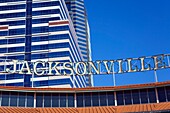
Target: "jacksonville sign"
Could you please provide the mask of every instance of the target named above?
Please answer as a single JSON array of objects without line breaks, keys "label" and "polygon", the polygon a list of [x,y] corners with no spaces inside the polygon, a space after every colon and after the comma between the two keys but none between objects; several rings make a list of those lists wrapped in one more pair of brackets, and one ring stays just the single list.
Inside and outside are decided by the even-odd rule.
[{"label": "jacksonville sign", "polygon": [[106,60],[91,62],[93,61],[85,62],[75,62],[77,63],[69,62],[59,62],[41,61],[31,62],[25,61],[13,60],[12,63],[11,67],[5,69],[6,73],[10,73],[27,74],[35,74],[40,76],[47,75],[63,75],[67,76],[74,75],[78,75],[105,74],[119,74],[133,72],[140,72],[154,70],[169,68],[170,68],[170,61],[169,63],[170,54],[160,54],[162,55],[157,55],[146,57],[147,56],[136,58],[119,59],[115,60]]}]

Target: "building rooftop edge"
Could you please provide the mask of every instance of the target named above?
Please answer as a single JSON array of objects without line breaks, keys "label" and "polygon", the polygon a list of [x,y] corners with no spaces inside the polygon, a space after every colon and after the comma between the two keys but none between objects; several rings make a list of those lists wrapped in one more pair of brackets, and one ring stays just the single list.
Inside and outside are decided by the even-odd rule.
[{"label": "building rooftop edge", "polygon": [[0,90],[3,91],[3,90],[6,91],[25,91],[36,92],[43,91],[47,92],[51,91],[58,92],[84,92],[88,91],[86,92],[95,91],[93,92],[98,91],[111,91],[124,90],[133,89],[148,88],[153,87],[166,86],[170,85],[170,81],[167,81],[163,82],[159,82],[151,83],[141,84],[127,85],[121,86],[117,86],[111,87],[113,86],[107,87],[94,87],[78,88],[38,88],[24,87],[4,86],[0,86]]}]

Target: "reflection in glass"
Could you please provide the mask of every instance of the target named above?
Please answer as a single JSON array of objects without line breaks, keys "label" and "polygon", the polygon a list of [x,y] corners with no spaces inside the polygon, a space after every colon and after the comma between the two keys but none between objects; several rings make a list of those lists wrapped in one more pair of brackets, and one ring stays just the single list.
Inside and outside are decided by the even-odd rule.
[{"label": "reflection in glass", "polygon": [[59,94],[54,94],[56,93],[53,94],[52,92],[52,107],[59,107]]},{"label": "reflection in glass", "polygon": [[108,104],[108,106],[112,106],[115,105],[114,94],[114,92],[107,92]]},{"label": "reflection in glass", "polygon": [[44,107],[51,107],[51,93],[45,93],[44,96]]},{"label": "reflection in glass", "polygon": [[17,106],[17,101],[18,93],[16,92],[11,92],[10,99],[10,106]]},{"label": "reflection in glass", "polygon": [[106,92],[101,92],[100,95],[100,106],[107,106],[107,97]]},{"label": "reflection in glass", "polygon": [[91,106],[91,93],[84,93],[85,106],[87,107]]},{"label": "reflection in glass", "polygon": [[116,92],[117,101],[117,105],[124,105],[124,104],[123,91],[120,91]]},{"label": "reflection in glass", "polygon": [[93,106],[99,106],[99,97],[98,93],[92,93],[92,102]]}]

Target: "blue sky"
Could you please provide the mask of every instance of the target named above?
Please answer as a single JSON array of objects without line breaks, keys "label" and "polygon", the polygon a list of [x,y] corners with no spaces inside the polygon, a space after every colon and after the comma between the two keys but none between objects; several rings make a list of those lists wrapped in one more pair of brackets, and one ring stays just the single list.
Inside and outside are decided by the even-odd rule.
[{"label": "blue sky", "polygon": [[[105,60],[135,57],[155,55],[165,53],[170,53],[170,0],[104,0],[106,1],[100,0],[85,0],[91,32],[92,56],[93,60]],[[154,72],[149,72],[135,73],[116,75],[116,85],[123,85],[130,84],[143,83],[154,82]],[[112,75],[98,75],[94,76],[94,86],[112,86],[113,82]],[[161,70],[157,72],[158,76],[158,81],[163,81],[170,80],[170,69],[165,70]]]}]

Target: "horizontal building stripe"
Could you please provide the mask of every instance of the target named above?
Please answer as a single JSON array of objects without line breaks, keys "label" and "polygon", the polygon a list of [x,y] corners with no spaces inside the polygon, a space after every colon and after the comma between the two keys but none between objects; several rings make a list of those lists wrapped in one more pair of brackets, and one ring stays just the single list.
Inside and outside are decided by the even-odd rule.
[{"label": "horizontal building stripe", "polygon": [[26,9],[19,9],[17,10],[10,10],[0,11],[0,14],[6,14],[11,13],[9,14],[14,13],[26,12]]},{"label": "horizontal building stripe", "polygon": [[49,26],[57,25],[68,24],[69,24],[69,21],[51,21],[50,23],[49,21]]},{"label": "horizontal building stripe", "polygon": [[3,30],[8,30],[8,26],[0,26],[0,31]]}]

